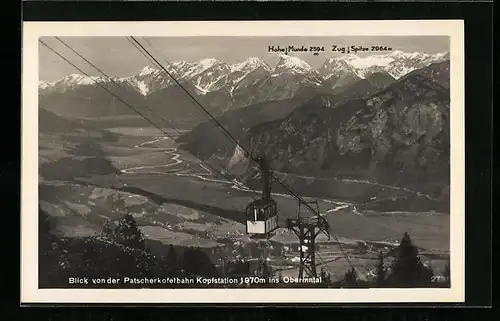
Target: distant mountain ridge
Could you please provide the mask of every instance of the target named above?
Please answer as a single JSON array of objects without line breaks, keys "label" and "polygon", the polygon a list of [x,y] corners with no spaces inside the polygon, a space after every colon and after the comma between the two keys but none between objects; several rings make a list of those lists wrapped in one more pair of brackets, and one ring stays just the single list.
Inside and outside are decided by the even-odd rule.
[{"label": "distant mountain ridge", "polygon": [[[193,63],[184,61],[178,61],[164,66],[179,82],[192,81],[201,92],[217,91],[225,86],[230,93],[241,86],[241,82],[247,83],[252,82],[245,78],[256,80],[282,73],[295,73],[300,74],[317,72],[322,81],[337,78],[353,77],[364,78],[374,72],[384,71],[397,79],[412,71],[423,67],[432,63],[449,59],[449,53],[428,54],[416,52],[412,53],[405,53],[398,50],[387,54],[362,57],[348,55],[332,58],[327,58],[325,62],[317,71],[301,59],[293,56],[281,56],[276,66],[272,68],[260,58],[251,57],[242,62],[230,65],[218,59],[208,58]],[[143,95],[147,95],[173,84],[169,76],[165,74],[163,70],[149,66],[145,66],[136,74],[129,77],[119,78],[112,78],[118,82],[125,82],[132,86]],[[73,74],[53,82],[39,81],[39,89],[43,92],[47,90],[61,90],[80,85],[92,85],[94,82],[83,75]],[[107,82],[103,77],[92,77],[96,82]]]},{"label": "distant mountain ridge", "polygon": [[[321,100],[323,105],[332,108],[342,104],[351,99],[366,97],[380,90],[396,80],[387,74],[376,73],[366,79],[358,78],[352,81],[350,85],[345,85],[334,90],[325,90],[324,94],[318,91],[316,96],[310,98],[294,96],[293,98],[256,103],[249,106],[229,111],[217,118],[222,125],[238,139],[247,131],[259,124],[284,118],[292,112],[296,108],[316,100]],[[205,122],[195,127],[189,132],[179,138],[178,142],[182,144],[182,148],[188,150],[199,157],[204,158],[211,156],[217,151],[218,155],[227,157],[235,147],[233,143],[227,140],[222,131],[210,122]],[[205,144],[206,140],[214,142],[214,144]],[[306,68],[305,72],[309,72]],[[216,150],[213,146],[217,146]]]},{"label": "distant mountain ridge", "polygon": [[[216,117],[228,111],[254,105],[285,100],[293,100],[299,104],[304,103],[320,94],[328,95],[340,93],[347,90],[359,90],[360,94],[368,93],[389,84],[396,79],[392,74],[402,75],[394,70],[410,71],[421,65],[426,66],[447,56],[447,54],[433,54],[392,52],[388,54],[356,59],[350,55],[327,59],[321,68],[315,69],[298,57],[282,55],[274,67],[269,66],[260,58],[251,57],[242,62],[230,65],[218,59],[209,58],[194,62],[175,62],[165,67],[186,90]],[[92,118],[109,117],[116,115],[137,115],[134,111],[123,104],[123,100],[149,118],[157,119],[160,126],[174,126],[178,128],[191,128],[206,120],[205,115],[194,106],[190,97],[178,86],[173,86],[174,82],[163,70],[146,66],[133,76],[121,78],[115,77],[110,81],[102,77],[89,77],[73,74],[51,83],[39,82],[40,107],[66,117],[88,117]],[[105,87],[118,98],[104,91],[101,87]],[[350,97],[351,93],[344,93]]]},{"label": "distant mountain ridge", "polygon": [[[421,182],[432,182],[441,188],[449,183],[450,113],[450,94],[444,77],[435,79],[429,75],[445,74],[449,67],[449,62],[442,62],[411,72],[383,89],[361,98],[350,99],[332,108],[328,97],[320,96],[295,110],[284,119],[262,123],[250,129],[240,143],[249,150],[266,154],[273,168],[279,171],[310,176],[339,175],[337,174],[356,175],[384,182],[404,182],[417,185]],[[247,160],[242,159],[237,145],[229,164],[233,166],[246,167]]]},{"label": "distant mountain ridge", "polygon": [[181,147],[203,158],[224,157],[231,171],[243,177],[253,177],[248,161],[241,152],[241,146],[256,153],[265,154],[274,169],[280,172],[315,177],[345,176],[425,189],[439,194],[449,183],[450,114],[449,61],[444,61],[414,71],[396,80],[385,74],[375,74],[375,79],[360,79],[342,92],[328,95],[321,94],[304,103],[292,100],[255,105],[226,113],[218,119],[240,141],[240,145],[224,143],[228,139],[207,124],[202,124],[179,138]]},{"label": "distant mountain ridge", "polygon": [[412,71],[418,69],[425,67],[433,63],[449,60],[450,57],[448,52],[431,54],[419,52],[408,53],[398,50],[385,54],[362,57],[352,54],[348,54],[337,58],[333,58],[333,60],[346,62],[347,65],[350,66],[352,71],[358,75],[358,77],[363,78],[375,72],[385,72],[398,79]]}]

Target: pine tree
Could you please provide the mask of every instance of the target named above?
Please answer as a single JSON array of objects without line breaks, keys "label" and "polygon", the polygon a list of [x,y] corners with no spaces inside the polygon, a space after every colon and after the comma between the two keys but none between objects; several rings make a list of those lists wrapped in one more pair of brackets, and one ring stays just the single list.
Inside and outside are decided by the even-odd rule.
[{"label": "pine tree", "polygon": [[379,252],[378,262],[376,266],[375,273],[375,285],[379,287],[381,287],[385,286],[386,282],[386,278],[387,272],[386,268],[384,266],[384,256],[382,252]]},{"label": "pine tree", "polygon": [[145,240],[142,233],[138,227],[135,220],[131,214],[125,214],[119,223],[114,232],[116,242],[123,245],[133,248],[144,250],[145,248]]},{"label": "pine tree", "polygon": [[106,220],[103,225],[101,229],[101,236],[104,238],[106,238],[114,241],[114,231],[111,225],[109,220]]},{"label": "pine tree", "polygon": [[356,287],[358,284],[358,279],[356,271],[351,267],[346,273],[344,277],[344,284],[349,287]]},{"label": "pine tree", "polygon": [[398,287],[415,287],[430,286],[433,274],[432,270],[424,265],[419,258],[418,250],[412,241],[408,233],[405,234],[399,245],[397,257],[392,266],[391,273],[389,280],[391,286]]}]

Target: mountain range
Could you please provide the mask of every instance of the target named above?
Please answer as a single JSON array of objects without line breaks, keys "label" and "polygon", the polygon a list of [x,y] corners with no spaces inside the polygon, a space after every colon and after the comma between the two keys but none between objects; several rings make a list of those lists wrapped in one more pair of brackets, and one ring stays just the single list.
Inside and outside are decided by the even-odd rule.
[{"label": "mountain range", "polygon": [[[111,81],[97,77],[92,80],[87,77],[74,74],[52,83],[40,83],[40,107],[52,114],[42,113],[40,121],[70,117],[73,121],[59,124],[61,129],[70,130],[77,118],[128,115],[135,115],[134,111],[124,106],[120,100],[125,101],[151,120],[160,123],[160,119],[177,128],[185,127],[192,129],[178,139],[180,147],[205,160],[215,157],[246,176],[250,173],[247,159],[242,158],[241,146],[265,154],[277,171],[305,176],[326,177],[346,176],[397,184],[407,182],[411,185],[427,182],[437,183],[437,190],[449,185],[449,134],[450,66],[447,53],[435,54],[397,52],[361,58],[350,55],[327,59],[321,67],[316,69],[297,57],[281,56],[275,66],[271,67],[259,58],[250,58],[241,63],[230,65],[216,59],[205,59],[196,63],[176,62],[170,71],[183,86],[240,142],[238,146],[232,142],[197,109],[188,95],[160,70],[145,66],[138,74],[124,78],[115,78]],[[101,86],[118,95],[119,99],[102,90]]]},{"label": "mountain range", "polygon": [[205,158],[213,156],[224,157],[233,172],[252,177],[248,160],[244,157],[240,146],[257,154],[264,154],[276,171],[311,177],[349,177],[422,188],[441,196],[444,187],[449,185],[449,170],[450,126],[449,59],[413,71],[397,80],[384,73],[375,73],[356,81],[339,93],[320,94],[304,103],[292,99],[252,106],[229,112],[219,117],[219,121],[239,139],[240,143],[236,146],[205,124],[201,124],[179,139],[182,147]]},{"label": "mountain range", "polygon": [[[264,102],[241,108],[227,111],[216,119],[235,137],[239,138],[248,130],[262,123],[282,119],[296,109],[308,101],[296,96],[291,98]],[[182,146],[198,157],[204,158],[208,158],[216,153],[213,145],[203,143],[206,141],[217,142],[217,155],[226,157],[232,153],[235,147],[234,143],[226,138],[225,133],[215,126],[210,122],[204,122],[195,127],[178,139]],[[330,95],[326,94],[318,93],[319,97],[332,97],[327,101],[328,106],[333,108],[337,105],[354,98],[364,97],[381,89],[390,84],[396,80],[389,75],[380,73],[374,73],[366,78],[355,81],[350,85],[342,86],[343,90],[337,90],[335,94]],[[203,141],[198,137],[204,137]]]},{"label": "mountain range", "polygon": [[[439,61],[443,61],[450,57],[448,53],[429,54],[423,53],[405,53],[398,50],[384,55],[375,55],[361,58],[353,55],[347,55],[336,58],[328,58],[320,68],[316,69],[297,57],[282,55],[275,66],[271,67],[260,58],[251,57],[237,64],[228,64],[218,59],[209,58],[194,62],[175,62],[165,67],[195,98],[211,112],[218,115],[231,110],[262,103],[292,99],[304,103],[318,94],[338,93],[359,80],[371,78],[374,73],[378,79],[385,78],[385,82],[400,78],[409,72]],[[57,81],[39,83],[40,107],[50,110],[62,116],[77,117],[97,117],[136,114],[133,110],[124,106],[120,101],[99,87],[103,86],[131,105],[144,111],[153,112],[163,118],[192,127],[203,121],[204,113],[196,110],[190,99],[172,80],[162,69],[146,66],[136,74],[129,77],[107,79],[103,77],[88,77],[76,74],[69,75]]]}]

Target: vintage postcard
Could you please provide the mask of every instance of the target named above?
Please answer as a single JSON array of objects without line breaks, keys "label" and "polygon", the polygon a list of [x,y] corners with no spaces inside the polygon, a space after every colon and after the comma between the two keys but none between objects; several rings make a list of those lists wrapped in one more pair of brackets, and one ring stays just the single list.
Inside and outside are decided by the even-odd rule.
[{"label": "vintage postcard", "polygon": [[451,20],[403,21],[95,22],[28,22],[23,24],[22,125],[22,303],[319,303],[464,302],[464,234],[464,55],[463,22]]}]

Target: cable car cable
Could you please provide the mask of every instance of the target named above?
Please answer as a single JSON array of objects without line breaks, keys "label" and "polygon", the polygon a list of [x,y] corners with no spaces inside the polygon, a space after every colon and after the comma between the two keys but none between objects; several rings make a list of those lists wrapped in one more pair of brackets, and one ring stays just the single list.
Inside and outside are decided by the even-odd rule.
[{"label": "cable car cable", "polygon": [[[57,55],[62,59],[71,65],[86,76],[103,89],[121,102],[147,121],[152,125],[159,130],[164,134],[174,140],[175,140],[171,135],[166,132],[160,127],[151,121],[149,119],[139,112],[133,107],[118,96],[107,88],[94,79],[80,68],[67,59],[61,54],[45,43],[39,39],[42,44]],[[75,50],[71,48],[77,54],[88,63],[104,75],[109,79],[112,79],[108,76],[97,67],[85,58],[79,54]],[[200,162],[210,168],[216,173],[221,173],[211,166],[211,165],[200,160]],[[241,180],[242,179],[237,177],[229,171],[226,171],[237,180]],[[113,81],[114,84],[121,88],[117,83]],[[252,195],[248,195],[253,199],[256,200]],[[65,44],[69,47],[71,46]],[[226,178],[222,176],[222,174],[221,177]],[[236,208],[233,209],[237,210]]]},{"label": "cable car cable", "polygon": [[[149,47],[156,51],[160,57],[164,61],[167,66],[170,66],[170,69],[174,71],[174,72],[178,74],[175,69],[169,61],[157,50],[156,49],[153,45],[151,41],[146,37],[141,37],[144,41],[148,43]],[[144,56],[151,62],[154,64],[156,64],[148,55],[144,53],[140,47],[134,42],[129,38],[127,36],[127,40],[132,43],[134,47],[138,48],[141,53]],[[251,150],[252,155],[254,151]],[[223,114],[223,112],[219,115],[219,116]],[[231,142],[231,138],[228,137]],[[251,164],[248,165],[251,166]]]},{"label": "cable car cable", "polygon": [[[124,88],[108,75],[96,66],[86,58],[84,57],[73,48],[59,38],[55,37],[56,39],[86,62],[98,71],[110,81],[118,87],[118,88],[122,89]],[[175,138],[166,132],[143,115],[140,114],[135,110],[136,109],[122,100],[120,101],[133,110],[137,113],[143,118],[154,126],[158,129],[164,134],[168,137],[175,141]],[[200,162],[206,165],[215,172],[219,172],[215,169],[209,163],[205,162],[204,163],[200,158]],[[169,123],[169,128],[171,128],[179,135],[183,134],[176,128]],[[92,80],[97,84],[99,84],[94,79],[71,63],[77,69],[85,74],[88,78]],[[163,122],[168,123],[161,115],[157,115]],[[238,176],[232,175],[236,180],[242,180]],[[146,106],[145,106],[152,114],[154,111]],[[115,94],[112,95],[118,99]],[[111,93],[108,89],[108,93]],[[230,174],[233,174],[228,171]],[[197,159],[196,155],[194,155]],[[51,51],[55,52],[54,50]],[[69,62],[68,60],[65,61]]]},{"label": "cable car cable", "polygon": [[[146,57],[147,60],[158,66],[172,79],[190,96],[195,103],[199,105],[203,108],[199,102],[192,96],[189,93],[162,65],[133,37],[127,38],[142,55]],[[160,56],[164,61],[175,73],[175,68],[173,68],[171,63],[161,55]],[[224,133],[230,140],[234,142],[235,140],[229,132],[225,129]],[[150,41],[146,37],[142,37],[149,45],[153,49],[155,48]],[[216,121],[216,122],[220,127],[224,127],[221,124]],[[239,178],[240,182],[243,179]],[[207,110],[206,112],[210,115]],[[238,147],[240,145],[237,143]]]},{"label": "cable car cable", "polygon": [[[89,64],[97,70],[112,82],[118,87],[121,88],[121,86],[115,81],[96,66],[59,38],[57,37],[55,38]],[[119,98],[89,76],[90,79],[94,80],[94,82],[100,86],[118,99],[123,103],[132,109],[137,113],[143,118],[148,121],[154,126],[164,133],[166,135],[174,140],[175,139],[158,126],[152,122],[143,115],[136,111],[133,107],[129,105]],[[160,65],[169,76],[180,86],[184,89],[162,65],[153,57],[151,57],[156,63]],[[82,72],[84,73],[83,71],[74,65],[55,51],[40,40],[40,42],[57,54],[66,61]],[[217,172],[209,163],[204,163],[209,167],[216,172]],[[134,39],[142,49],[146,51],[149,54],[145,48],[139,43]],[[170,125],[180,136],[182,134],[174,127]],[[241,178],[236,177],[233,175],[237,180],[241,180]],[[235,139],[228,133],[230,138]],[[151,45],[151,44],[146,38],[145,40]],[[193,99],[197,102],[195,98],[190,95]],[[161,116],[159,117],[166,122]],[[152,109],[147,108],[152,112]],[[231,171],[226,170],[231,174]],[[188,94],[190,93],[185,90]],[[150,61],[152,59],[147,59]]]},{"label": "cable car cable", "polygon": [[[107,88],[94,79],[80,68],[67,59],[61,54],[45,43],[40,40],[42,44],[65,61],[81,72],[90,79],[96,84],[117,99],[125,105],[131,109],[167,136],[173,139],[173,137],[166,132],[160,127],[151,121],[146,117],[129,104],[122,99],[115,93],[112,92]],[[119,88],[123,87],[115,81],[103,71],[96,66],[74,49],[56,36],[56,39],[90,65],[98,71]],[[206,163],[204,164],[212,168],[213,172],[218,172],[210,164]],[[228,171],[236,180],[242,180],[233,174],[229,171]],[[56,162],[45,157],[41,155],[39,157],[45,158],[55,164]],[[179,133],[177,129],[174,126],[173,128]],[[255,198],[251,195],[249,196],[255,200]],[[154,111],[147,108],[152,112]],[[166,122],[163,118],[161,119]],[[203,161],[200,162],[204,163]]]},{"label": "cable car cable", "polygon": [[[135,42],[128,37],[126,37],[126,38],[149,62],[156,66],[160,68],[160,71],[165,72],[166,67],[165,69],[157,60],[153,60],[150,56],[145,53],[143,47],[141,47]],[[177,74],[177,72],[173,66],[165,59],[163,59],[173,72]],[[142,38],[151,46],[149,47],[154,48],[150,41],[146,39],[148,38],[143,37]],[[172,126],[181,137],[182,134],[178,131]],[[170,74],[167,73],[167,76],[171,78]],[[202,160],[200,156],[196,157],[199,158],[201,162]],[[223,168],[228,171],[229,171],[227,168]],[[237,179],[241,180],[241,177]]]},{"label": "cable car cable", "polygon": [[[213,121],[214,121],[233,142],[242,149],[245,155],[258,164],[254,156],[251,154],[242,146],[239,143],[224,126],[199,103],[197,99],[177,81],[170,72],[159,63],[154,56],[135,39],[132,35],[130,38],[140,46],[148,56],[149,56],[161,66],[162,68],[181,89],[192,99],[196,106],[197,106]],[[315,211],[314,209],[287,185],[282,182],[271,173],[271,177],[282,186],[289,191],[292,196],[305,205],[308,209],[314,213],[319,216],[321,214]],[[341,244],[341,249],[349,264],[353,269],[356,274],[356,271],[346,252],[343,250],[343,246]],[[340,244],[336,235],[333,235],[339,243]]]},{"label": "cable car cable", "polygon": [[141,113],[129,104],[107,88],[95,80],[80,68],[74,64],[58,52],[41,40],[39,38],[39,42],[41,43],[46,47],[57,55],[62,59],[71,65],[79,71],[81,72],[94,82],[97,85],[113,96],[115,98],[131,109],[137,114],[143,118],[156,128],[163,132],[165,135],[169,136],[169,134],[167,133],[157,125],[155,124]]},{"label": "cable car cable", "polygon": [[[86,73],[80,68],[75,65],[70,61],[39,39],[42,44],[57,55],[62,59],[71,65],[84,74],[102,88],[121,102],[131,109],[136,113],[162,132],[166,135],[172,137],[158,126],[123,100],[104,86],[95,80]],[[178,81],[162,66],[161,66],[164,71],[186,92],[189,96],[193,98],[195,102],[203,108],[189,92],[183,88]],[[222,126],[215,120],[216,123],[227,132],[230,138],[234,139],[226,129]],[[140,47],[147,52],[149,56],[151,56],[147,50],[139,43],[132,37],[134,41],[136,41]],[[79,56],[85,60],[99,71],[103,73],[100,69],[96,67],[86,59],[85,59],[80,55]],[[300,196],[296,195],[293,191],[291,191],[293,196],[297,198],[301,201]],[[209,116],[214,119],[209,112],[204,109]],[[244,151],[248,156],[248,151],[247,151],[242,147]],[[281,185],[286,186],[278,180],[277,180]],[[307,203],[306,202],[306,207],[311,208]],[[158,63],[157,60],[152,57],[152,59]],[[113,81],[113,83],[117,83]]]},{"label": "cable car cable", "polygon": [[[133,107],[120,98],[94,79],[81,69],[60,54],[42,41],[40,40],[46,47],[55,53],[61,58],[81,72],[107,92],[119,100],[128,107],[138,114],[143,118],[150,123],[164,134],[169,137],[175,141],[175,139],[161,128],[155,124],[146,117],[140,113]],[[96,66],[91,62],[80,54],[80,53],[60,39],[57,36],[56,39],[78,56],[98,71],[109,80],[119,88],[122,89],[122,86],[115,81],[103,71]],[[204,162],[200,159],[201,164],[204,164],[211,169],[214,173],[218,173],[222,178],[226,178],[217,170],[207,162]],[[243,180],[232,173],[227,169],[223,167],[223,169],[233,177],[237,182]],[[180,136],[182,134],[173,126],[168,126],[175,130]],[[167,121],[160,116],[158,117],[166,123]],[[257,200],[250,194],[249,196],[255,201]],[[154,113],[151,109],[146,106],[147,109],[153,113]],[[234,208],[236,210],[240,210],[238,209]]]},{"label": "cable car cable", "polygon": [[[142,48],[145,53],[159,65],[160,65],[167,75],[169,75],[174,82],[192,99],[196,106],[197,106],[213,121],[214,121],[233,142],[242,149],[246,156],[247,156],[256,163],[258,163],[253,155],[251,154],[242,146],[239,143],[223,125],[204,107],[198,101],[188,90],[183,87],[180,83],[167,69],[163,67],[151,53],[135,39],[132,35],[130,38],[139,46]],[[278,179],[271,173],[271,177],[291,193],[292,196],[302,203],[310,210],[317,215],[320,213],[315,210],[286,184],[282,182]]]},{"label": "cable car cable", "polygon": [[224,134],[234,143],[238,146],[240,146],[246,156],[258,164],[255,159],[256,158],[238,143],[238,142],[231,134],[212,114],[186,89],[184,87],[163,65],[159,63],[157,59],[138,41],[133,36],[129,37],[153,60],[157,63],[172,80],[190,97],[197,107],[203,111],[209,119],[213,121],[222,129]]},{"label": "cable car cable", "polygon": [[[158,66],[172,79],[193,99],[193,101],[201,106],[194,97],[189,94],[189,93],[163,66],[133,37],[127,38],[142,55],[146,57],[147,60]],[[169,67],[175,72],[175,68],[173,68],[171,63],[161,55],[160,56]],[[236,141],[227,130],[223,132],[230,141]],[[154,47],[150,41],[146,37],[142,37],[150,46],[150,47],[154,49]],[[218,122],[215,123],[221,126]],[[240,181],[244,181],[240,178],[239,179]],[[246,152],[248,151],[243,150]]]},{"label": "cable car cable", "polygon": [[[55,38],[74,53],[95,69],[104,76],[115,85],[119,88],[122,89],[124,88],[119,84],[111,77],[104,72],[86,58],[84,57],[77,51],[62,40],[58,37],[56,36]],[[175,140],[171,135],[166,132],[161,128],[153,123],[143,115],[139,115],[144,119],[152,124],[164,134],[170,138],[174,140]],[[135,111],[136,111],[131,105],[127,104],[122,101],[122,103],[126,104],[127,106]],[[177,134],[181,135],[181,133],[174,127],[172,127]],[[160,116],[162,115],[157,115],[163,122],[168,122],[163,118]],[[146,107],[151,113],[155,112],[150,108],[147,106],[143,106]],[[73,65],[75,68],[77,67]]]}]

